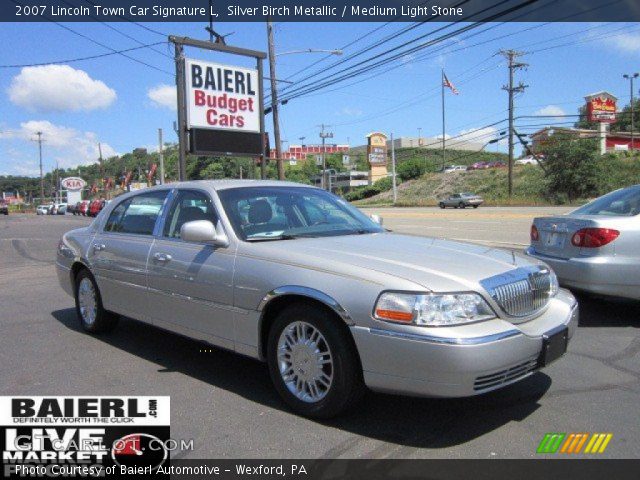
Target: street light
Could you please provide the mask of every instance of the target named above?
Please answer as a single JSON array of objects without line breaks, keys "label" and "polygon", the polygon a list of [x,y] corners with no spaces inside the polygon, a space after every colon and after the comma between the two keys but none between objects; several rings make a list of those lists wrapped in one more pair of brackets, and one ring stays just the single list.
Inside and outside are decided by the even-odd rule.
[{"label": "street light", "polygon": [[631,150],[635,150],[634,137],[634,90],[633,85],[634,79],[639,77],[640,73],[635,73],[631,74],[623,74],[623,78],[630,80],[630,96],[631,118]]},{"label": "street light", "polygon": [[280,138],[277,85],[276,80],[277,76],[276,71],[276,56],[303,53],[328,53],[331,55],[341,55],[343,50],[332,50],[314,49],[296,50],[284,52],[277,54],[275,52],[273,25],[270,16],[267,21],[268,50],[269,58],[270,76],[271,98],[271,112],[273,116],[274,138],[278,176],[279,180],[284,180],[285,178],[283,161],[281,157],[282,148]]}]

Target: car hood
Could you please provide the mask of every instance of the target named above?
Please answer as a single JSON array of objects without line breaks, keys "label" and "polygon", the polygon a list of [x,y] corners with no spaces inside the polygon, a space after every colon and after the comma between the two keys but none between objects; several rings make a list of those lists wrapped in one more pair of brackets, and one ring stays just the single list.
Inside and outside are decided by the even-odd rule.
[{"label": "car hood", "polygon": [[526,265],[538,263],[518,253],[490,247],[427,237],[420,237],[388,233],[330,237],[302,238],[292,240],[254,243],[256,250],[251,253],[274,261],[358,277],[365,280],[387,283],[394,277],[409,281],[420,287],[436,291],[449,291],[477,289],[480,280]]}]

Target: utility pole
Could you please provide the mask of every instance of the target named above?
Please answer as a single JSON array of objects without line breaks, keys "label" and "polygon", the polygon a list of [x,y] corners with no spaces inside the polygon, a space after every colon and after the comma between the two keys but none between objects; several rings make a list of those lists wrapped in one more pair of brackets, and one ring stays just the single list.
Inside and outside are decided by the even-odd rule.
[{"label": "utility pole", "polygon": [[511,199],[513,191],[513,175],[514,153],[514,94],[523,92],[528,86],[520,82],[518,86],[514,86],[514,72],[518,69],[526,68],[528,64],[516,61],[516,59],[525,53],[512,50],[501,50],[499,53],[503,55],[508,61],[509,75],[509,84],[502,87],[502,89],[508,92],[509,96],[508,108],[509,112],[509,143],[508,178],[508,194]]},{"label": "utility pole", "polygon": [[165,183],[165,173],[164,164],[163,141],[163,132],[162,128],[158,129],[159,152],[160,175],[160,183],[161,185]]},{"label": "utility pole", "polygon": [[304,136],[297,138],[299,139],[301,143],[301,147],[305,146],[304,145],[304,141],[306,137]]},{"label": "utility pole", "polygon": [[42,142],[43,142],[42,138],[43,132],[41,131],[36,132],[38,145],[39,145],[39,158],[40,180],[40,200],[43,204],[44,200],[44,176],[43,172],[42,151]]},{"label": "utility pole", "polygon": [[321,131],[319,135],[322,140],[322,176],[321,187],[325,190],[327,187],[326,170],[326,153],[325,142],[326,138],[333,138],[333,132],[325,132],[325,128],[331,126],[329,125],[322,124],[317,127],[321,127]]},{"label": "utility pole", "polygon": [[639,77],[640,73],[635,73],[631,74],[624,74],[623,78],[630,80],[630,99],[631,121],[631,145],[632,155],[635,148],[634,137],[635,122],[634,121],[634,79]]},{"label": "utility pole", "polygon": [[394,144],[393,133],[390,134],[391,148],[392,172],[393,199],[394,207],[397,201],[397,194],[396,171],[396,167],[395,148]]},{"label": "utility pole", "polygon": [[102,184],[103,188],[103,193],[107,193],[105,191],[104,178],[103,161],[101,147],[101,143],[98,143],[99,156],[100,174],[100,183]]},{"label": "utility pole", "polygon": [[183,44],[175,42],[176,83],[177,85],[178,135],[179,142],[178,151],[179,155],[178,160],[178,180],[182,181],[186,180],[186,160],[187,138],[185,111],[186,109],[186,99],[184,71],[185,66],[184,55],[184,49]]},{"label": "utility pole", "polygon": [[269,17],[267,21],[268,47],[271,94],[271,106],[273,119],[274,137],[278,178],[280,180],[285,180],[284,168],[281,149],[280,132],[279,120],[278,99],[276,79],[276,59],[273,32],[273,25]]}]

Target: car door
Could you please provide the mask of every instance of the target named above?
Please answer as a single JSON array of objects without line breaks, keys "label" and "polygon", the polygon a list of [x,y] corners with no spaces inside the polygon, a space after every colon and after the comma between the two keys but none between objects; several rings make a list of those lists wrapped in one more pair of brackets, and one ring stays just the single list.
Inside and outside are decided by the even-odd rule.
[{"label": "car door", "polygon": [[150,249],[154,239],[153,235],[156,223],[160,217],[169,189],[161,189],[129,197],[118,204],[110,213],[102,229],[95,237],[89,248],[88,257],[100,289],[104,307],[109,310],[141,320],[149,321],[147,281],[147,262]]},{"label": "car door", "polygon": [[175,191],[161,229],[152,246],[149,257],[148,281],[150,296],[150,306],[154,323],[195,338],[200,338],[224,347],[233,348],[234,329],[233,314],[233,281],[234,253],[231,248],[204,243],[186,242],[180,238],[180,229],[184,223],[197,220],[210,220],[220,232],[222,228],[209,192],[193,189],[180,189]]}]

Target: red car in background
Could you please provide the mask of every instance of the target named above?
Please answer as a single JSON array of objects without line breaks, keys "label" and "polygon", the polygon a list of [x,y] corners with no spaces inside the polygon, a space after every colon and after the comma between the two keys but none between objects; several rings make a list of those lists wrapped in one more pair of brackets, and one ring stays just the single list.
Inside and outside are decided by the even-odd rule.
[{"label": "red car in background", "polygon": [[474,170],[485,169],[489,168],[489,166],[488,162],[477,162],[467,167],[467,170]]},{"label": "red car in background", "polygon": [[81,202],[80,202],[77,208],[77,210],[78,214],[85,216],[87,216],[89,207],[89,201],[83,201]]},{"label": "red car in background", "polygon": [[95,200],[90,203],[88,215],[92,217],[96,217],[98,214],[106,204],[106,201],[102,199],[98,200]]}]

